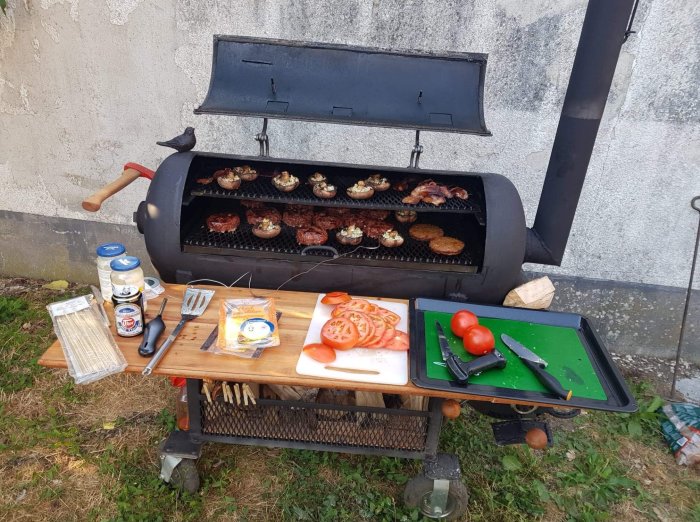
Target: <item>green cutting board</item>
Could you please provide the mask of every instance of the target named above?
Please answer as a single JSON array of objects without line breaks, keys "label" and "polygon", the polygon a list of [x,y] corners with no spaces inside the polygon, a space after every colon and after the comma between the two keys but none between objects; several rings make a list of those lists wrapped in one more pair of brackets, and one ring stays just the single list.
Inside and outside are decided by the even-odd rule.
[{"label": "green cutting board", "polygon": [[[508,361],[505,369],[493,369],[470,378],[469,383],[518,390],[549,393],[536,377],[508,347],[501,341],[501,334],[505,333],[515,339],[549,363],[546,370],[559,380],[565,389],[571,389],[574,397],[606,401],[607,397],[575,328],[538,324],[520,321],[480,317],[479,323],[489,328],[496,339],[496,347]],[[453,335],[450,328],[451,313],[424,311],[425,340],[427,376],[432,379],[450,381],[454,378],[443,364],[437,337],[436,322],[441,324],[454,353],[467,362],[475,358],[464,350],[462,340]]]}]

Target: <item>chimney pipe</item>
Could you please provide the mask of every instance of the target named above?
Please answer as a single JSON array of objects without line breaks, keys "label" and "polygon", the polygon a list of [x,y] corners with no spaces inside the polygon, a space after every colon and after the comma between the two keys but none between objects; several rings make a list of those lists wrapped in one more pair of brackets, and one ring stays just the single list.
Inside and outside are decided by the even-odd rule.
[{"label": "chimney pipe", "polygon": [[586,173],[609,92],[622,44],[625,42],[635,0],[589,0],[568,86],[533,227],[527,231],[527,242],[524,262],[560,265],[564,254]]}]

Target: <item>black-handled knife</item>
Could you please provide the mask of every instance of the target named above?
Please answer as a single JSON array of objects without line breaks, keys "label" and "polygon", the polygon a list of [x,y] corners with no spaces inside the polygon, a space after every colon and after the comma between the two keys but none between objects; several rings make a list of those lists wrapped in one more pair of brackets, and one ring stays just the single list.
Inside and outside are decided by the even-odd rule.
[{"label": "black-handled knife", "polygon": [[572,394],[572,390],[566,390],[556,378],[549,373],[545,371],[548,363],[511,337],[502,333],[501,338],[508,348],[515,353],[530,370],[535,374],[537,378],[546,388],[559,397],[565,400],[570,400]]},{"label": "black-handled knife", "polygon": [[456,382],[462,385],[467,383],[469,378],[473,375],[477,375],[487,370],[494,368],[501,368],[505,367],[507,361],[498,350],[494,350],[488,354],[477,358],[467,363],[463,361],[451,351],[448,340],[440,323],[436,322],[437,335],[442,357],[447,367],[454,377]]}]

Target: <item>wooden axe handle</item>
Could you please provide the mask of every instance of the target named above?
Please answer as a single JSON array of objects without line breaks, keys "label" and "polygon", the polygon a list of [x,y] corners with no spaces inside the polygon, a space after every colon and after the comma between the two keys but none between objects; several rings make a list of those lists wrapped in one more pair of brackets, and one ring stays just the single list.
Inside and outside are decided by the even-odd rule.
[{"label": "wooden axe handle", "polygon": [[90,196],[83,200],[82,205],[83,209],[92,212],[96,212],[101,208],[101,204],[108,198],[127,186],[141,176],[141,172],[132,168],[125,168],[121,176],[114,181],[106,185]]}]

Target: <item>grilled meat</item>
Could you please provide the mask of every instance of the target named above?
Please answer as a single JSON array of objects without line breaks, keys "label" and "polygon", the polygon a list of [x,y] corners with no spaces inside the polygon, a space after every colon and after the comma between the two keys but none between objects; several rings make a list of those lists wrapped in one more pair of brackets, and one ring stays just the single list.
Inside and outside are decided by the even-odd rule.
[{"label": "grilled meat", "polygon": [[323,245],[328,239],[328,235],[326,231],[320,228],[312,226],[304,227],[298,229],[296,233],[296,239],[299,244],[304,246]]},{"label": "grilled meat", "polygon": [[208,229],[212,232],[223,233],[234,233],[240,224],[240,220],[239,216],[233,213],[216,213],[207,217],[206,221]]}]

